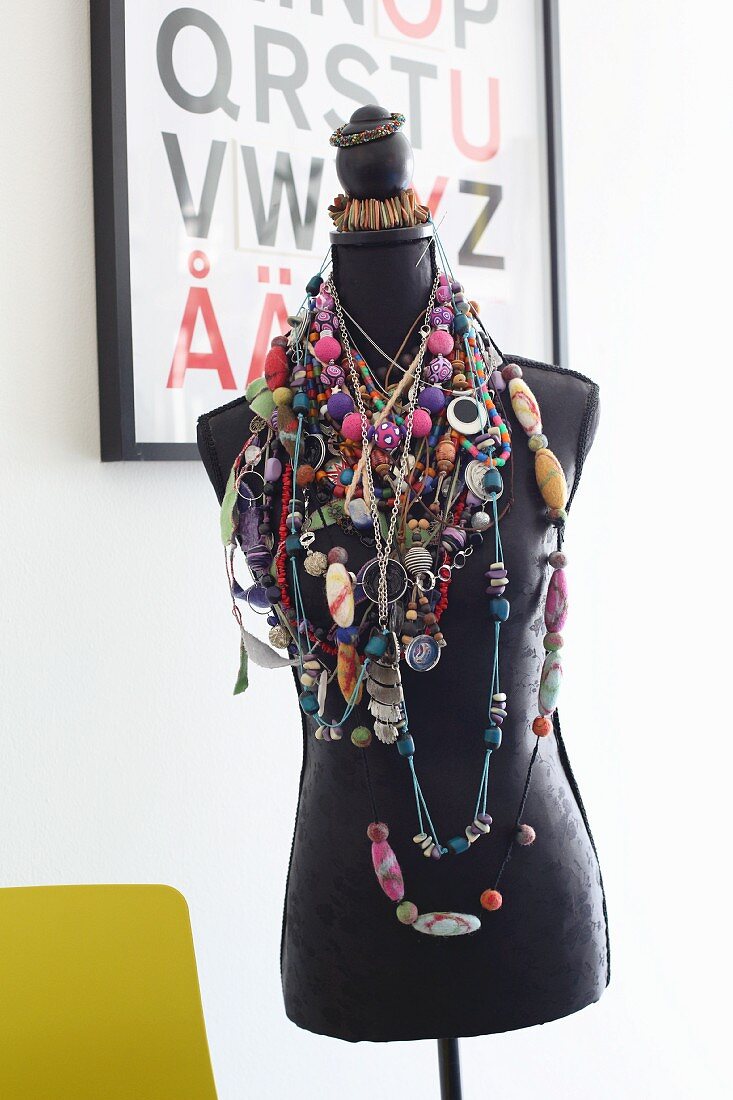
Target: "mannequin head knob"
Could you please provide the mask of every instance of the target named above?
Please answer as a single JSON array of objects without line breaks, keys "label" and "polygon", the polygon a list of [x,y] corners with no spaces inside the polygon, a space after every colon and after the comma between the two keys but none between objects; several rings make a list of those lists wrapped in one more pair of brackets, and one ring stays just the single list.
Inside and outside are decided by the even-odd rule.
[{"label": "mannequin head knob", "polygon": [[[400,129],[391,134],[356,144],[337,147],[336,168],[339,182],[348,197],[384,199],[395,195],[409,186],[412,180],[414,161],[412,146]],[[341,130],[343,138],[358,133],[375,130],[390,120],[390,112],[379,106],[372,104],[356,110]]]}]

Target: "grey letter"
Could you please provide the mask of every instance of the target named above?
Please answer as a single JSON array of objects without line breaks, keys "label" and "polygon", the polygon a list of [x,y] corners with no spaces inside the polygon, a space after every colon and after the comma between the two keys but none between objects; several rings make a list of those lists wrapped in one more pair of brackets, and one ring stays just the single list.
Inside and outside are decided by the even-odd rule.
[{"label": "grey letter", "polygon": [[[378,66],[375,60],[364,50],[357,46],[341,44],[333,47],[327,54],[325,66],[327,79],[335,91],[354,101],[357,105],[366,106],[377,101],[373,94],[361,86],[354,83],[341,75],[339,68],[340,62],[345,59],[352,59],[361,63],[370,76],[377,70]],[[334,109],[330,109],[323,117],[329,126],[334,130],[346,120],[340,118]]]},{"label": "grey letter", "polygon": [[198,212],[195,208],[177,134],[164,132],[162,135],[186,230],[189,236],[199,238],[207,238],[226,149],[226,142],[212,140]]},{"label": "grey letter", "polygon": [[[256,107],[256,121],[270,122],[270,89],[281,90],[297,127],[306,130],[311,130],[295,90],[305,83],[308,71],[307,55],[300,41],[291,35],[271,28],[255,26],[254,33]],[[294,69],[292,74],[288,76],[274,75],[269,72],[269,45],[281,45],[290,50],[294,60]]]},{"label": "grey letter", "polygon": [[409,111],[408,115],[410,140],[413,148],[422,148],[420,80],[424,77],[436,80],[438,73],[437,67],[423,62],[396,57],[391,57],[391,66],[393,70],[406,73],[408,77]]},{"label": "grey letter", "polygon": [[466,48],[466,27],[467,23],[485,24],[491,22],[497,14],[498,0],[487,0],[483,9],[477,10],[466,8],[464,0],[455,0],[455,37],[456,45],[460,48]]},{"label": "grey letter", "polygon": [[[167,93],[176,104],[189,112],[204,114],[221,109],[233,119],[237,120],[240,108],[228,98],[232,77],[232,58],[225,35],[218,24],[207,14],[194,8],[181,8],[170,13],[163,21],[158,34],[157,45],[157,61],[160,78]],[[191,95],[182,87],[173,69],[172,53],[175,40],[180,30],[188,26],[198,27],[207,35],[215,50],[217,64],[216,77],[210,93],[202,96]]]},{"label": "grey letter", "polygon": [[459,180],[459,192],[477,195],[486,196],[488,200],[481,210],[467,237],[461,246],[458,256],[458,263],[466,266],[481,267],[504,269],[504,258],[500,256],[477,254],[474,250],[484,231],[493,217],[501,201],[502,193],[502,186],[476,181]]},{"label": "grey letter", "polygon": [[324,162],[322,158],[312,158],[304,219],[300,215],[290,155],[279,150],[276,156],[269,212],[265,217],[263,198],[258,174],[255,148],[242,146],[241,151],[253,212],[258,244],[272,246],[276,245],[276,234],[282,197],[283,185],[286,191],[297,249],[311,250],[314,235],[316,207],[319,195]]}]

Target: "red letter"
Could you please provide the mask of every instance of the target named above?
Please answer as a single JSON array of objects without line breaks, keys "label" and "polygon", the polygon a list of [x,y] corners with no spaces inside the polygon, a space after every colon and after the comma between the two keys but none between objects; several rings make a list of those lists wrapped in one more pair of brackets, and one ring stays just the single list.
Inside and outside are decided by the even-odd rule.
[{"label": "red letter", "polygon": [[431,0],[428,14],[422,21],[414,23],[407,20],[398,12],[395,0],[383,0],[385,11],[397,30],[407,37],[416,38],[423,38],[428,36],[435,30],[440,18],[442,5],[441,0]]},{"label": "red letter", "polygon": [[437,176],[435,180],[432,190],[425,202],[421,199],[413,182],[411,186],[415,192],[418,201],[423,205],[427,205],[433,218],[435,218],[439,205],[442,200],[448,181],[448,177]]},{"label": "red letter", "polygon": [[[212,306],[208,290],[204,287],[196,286],[190,288],[166,388],[179,388],[183,386],[186,370],[191,369],[205,369],[217,371],[222,388],[226,390],[237,388]],[[190,350],[196,319],[200,311],[203,319],[212,351],[205,353],[195,353]]]},{"label": "red letter", "polygon": [[499,84],[497,78],[489,78],[488,85],[489,127],[489,137],[485,145],[477,146],[469,143],[464,136],[462,121],[463,116],[461,75],[458,70],[451,70],[451,116],[453,135],[457,148],[467,158],[478,161],[486,161],[495,156],[499,148],[500,139]]},{"label": "red letter", "polygon": [[263,374],[264,360],[270,345],[273,317],[280,322],[280,333],[288,331],[288,312],[282,294],[272,292],[268,292],[265,296],[261,315],[256,336],[247,379],[248,384]]}]

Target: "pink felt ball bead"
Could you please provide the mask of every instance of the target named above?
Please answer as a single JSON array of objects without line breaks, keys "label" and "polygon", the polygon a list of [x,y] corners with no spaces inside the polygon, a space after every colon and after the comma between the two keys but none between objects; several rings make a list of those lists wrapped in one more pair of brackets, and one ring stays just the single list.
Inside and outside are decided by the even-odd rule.
[{"label": "pink felt ball bead", "polygon": [[379,843],[387,840],[389,833],[389,828],[385,823],[377,822],[373,822],[368,826],[367,835],[373,843]]},{"label": "pink felt ball bead", "polygon": [[351,412],[346,415],[343,420],[341,426],[341,432],[344,437],[352,441],[359,441],[362,439],[361,420],[361,414],[357,412]]},{"label": "pink felt ball bead", "polygon": [[428,436],[432,427],[432,420],[430,414],[426,409],[417,407],[414,411],[412,418],[412,435],[416,438],[423,438]]},{"label": "pink felt ball bead", "polygon": [[522,824],[517,827],[515,839],[520,846],[529,846],[536,840],[536,834],[534,828],[531,826],[526,824]]},{"label": "pink felt ball bead", "polygon": [[322,336],[316,342],[314,346],[314,353],[316,357],[320,362],[325,364],[339,357],[342,349],[340,343],[333,336]]},{"label": "pink felt ball bead", "polygon": [[451,334],[443,329],[437,329],[428,336],[427,346],[429,351],[435,355],[448,355],[454,349],[454,340]]}]

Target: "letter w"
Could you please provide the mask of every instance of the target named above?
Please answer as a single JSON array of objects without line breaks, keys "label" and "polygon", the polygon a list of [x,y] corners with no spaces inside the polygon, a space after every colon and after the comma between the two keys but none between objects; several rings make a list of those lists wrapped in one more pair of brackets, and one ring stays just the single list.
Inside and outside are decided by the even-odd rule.
[{"label": "letter w", "polygon": [[283,188],[285,186],[296,247],[303,250],[311,250],[314,233],[316,208],[322,179],[324,159],[312,157],[311,162],[304,217],[301,219],[290,155],[281,151],[277,151],[274,169],[269,211],[266,217],[254,147],[241,146],[241,151],[253,212],[258,244],[271,246],[275,245]]}]

